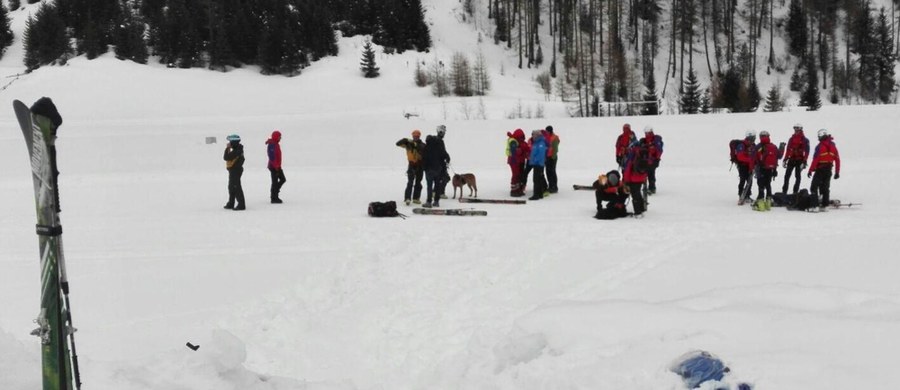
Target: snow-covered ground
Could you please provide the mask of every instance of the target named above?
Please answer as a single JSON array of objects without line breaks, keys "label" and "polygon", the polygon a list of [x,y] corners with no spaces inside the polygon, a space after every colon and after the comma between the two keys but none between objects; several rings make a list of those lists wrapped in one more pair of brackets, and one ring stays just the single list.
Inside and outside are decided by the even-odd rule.
[{"label": "snow-covered ground", "polygon": [[[10,104],[16,98],[29,105],[42,96],[52,96],[65,120],[58,140],[62,219],[79,358],[85,389],[682,389],[680,379],[666,370],[673,359],[693,349],[709,350],[731,366],[730,382],[745,381],[760,389],[894,388],[900,381],[895,355],[900,346],[900,285],[896,281],[900,206],[893,197],[900,186],[900,160],[892,143],[900,118],[898,106],[827,107],[820,112],[581,119],[564,118],[561,104],[543,101],[547,119],[504,120],[517,101],[543,102],[528,74],[508,67],[494,78],[496,93],[484,99],[488,120],[465,120],[460,98],[438,99],[412,85],[412,63],[435,54],[379,56],[382,78],[365,80],[358,73],[360,38],[342,39],[342,56],[321,61],[294,78],[260,76],[254,68],[222,73],[135,65],[106,56],[90,62],[78,57],[64,67],[46,67],[16,80],[0,93],[0,208],[0,389],[34,389],[40,386],[39,341],[28,334],[39,311],[39,273],[29,161]],[[412,215],[407,219],[372,219],[365,214],[368,201],[402,200],[406,154],[393,143],[418,128],[429,135],[438,123],[448,125],[447,145],[455,172],[477,174],[481,198],[504,198],[508,193],[508,170],[503,152],[506,131],[554,126],[560,136],[560,194],[524,205],[477,205],[488,217],[439,217]],[[811,139],[820,126],[832,130],[843,160],[842,178],[832,183],[833,198],[864,203],[863,207],[812,214],[776,209],[766,214],[735,206],[737,173],[729,168],[727,143],[748,129],[769,130],[777,142],[786,140],[795,121],[804,124]],[[592,192],[570,190],[572,184],[590,184],[598,174],[614,168],[613,143],[625,121],[638,130],[651,123],[666,142],[656,195],[644,220],[596,221]],[[227,176],[221,156],[225,134],[239,132],[248,151],[244,183],[248,211],[224,211]],[[282,130],[286,179],[282,205],[269,205],[264,142],[273,129]],[[5,76],[19,72],[22,64],[6,56],[0,63]],[[448,11],[456,2],[431,2],[434,13]],[[473,38],[460,32],[453,36],[457,45]],[[494,63],[506,58],[486,47]],[[470,207],[447,199],[443,207]],[[185,347],[186,341],[201,345],[196,353]]]}]

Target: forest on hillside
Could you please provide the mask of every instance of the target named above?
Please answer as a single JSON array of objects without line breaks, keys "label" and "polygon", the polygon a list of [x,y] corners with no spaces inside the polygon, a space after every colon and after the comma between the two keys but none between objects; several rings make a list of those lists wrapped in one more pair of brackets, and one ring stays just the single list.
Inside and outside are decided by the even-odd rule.
[{"label": "forest on hillside", "polygon": [[[549,61],[547,75],[537,78],[545,90],[552,90],[572,102],[572,114],[578,116],[603,116],[603,103],[646,102],[614,105],[630,113],[656,114],[658,100],[674,95],[668,86],[676,89],[678,113],[695,113],[724,108],[731,111],[778,110],[785,104],[785,87],[799,94],[801,106],[816,110],[821,104],[820,89],[828,91],[827,99],[834,104],[867,103],[896,103],[898,86],[894,76],[900,32],[897,27],[896,0],[891,0],[891,9],[875,8],[870,0],[487,0],[463,0],[465,13],[470,16],[485,12],[492,25],[494,41],[518,52],[518,67],[539,67]],[[760,73],[790,75],[789,86],[773,85],[765,96],[760,95],[758,79]],[[657,91],[658,75],[663,74],[664,91]],[[699,80],[699,73],[709,75],[709,79]]]},{"label": "forest on hillside", "polygon": [[[24,61],[29,71],[48,64],[63,63],[72,56],[83,55],[91,60],[113,49],[117,58],[145,64],[153,55],[166,66],[182,68],[203,67],[221,71],[245,65],[258,65],[264,74],[296,75],[313,61],[338,54],[336,29],[348,36],[362,34],[371,36],[373,42],[385,47],[388,52],[402,52],[408,50],[427,51],[432,46],[421,0],[85,0],[43,1],[35,13],[29,16],[24,34],[26,54]],[[0,48],[5,49],[12,41],[7,9],[0,7]],[[22,6],[20,0],[8,0],[9,9],[16,10]]]},{"label": "forest on hillside", "polygon": [[[594,116],[616,114],[656,114],[663,108],[680,113],[728,111],[780,110],[791,96],[799,96],[800,105],[815,111],[825,98],[833,104],[896,103],[898,86],[894,73],[900,45],[896,0],[860,0],[456,0],[466,21],[486,14],[493,42],[509,49],[520,68],[535,68],[535,78],[546,95],[555,94],[568,102],[572,116]],[[173,68],[205,67],[221,71],[248,65],[258,65],[263,74],[297,75],[314,60],[337,54],[337,31],[344,36],[366,35],[387,54],[430,50],[432,42],[422,0],[45,0],[28,19],[24,35],[26,68],[30,71],[44,65],[64,63],[73,56],[84,55],[90,60],[111,50],[117,58],[143,63],[154,59]],[[438,97],[446,93],[483,94],[489,89],[484,58],[478,58],[474,74],[463,78],[477,80],[474,90],[443,85],[441,77],[428,69],[418,68],[413,78],[419,86],[430,85]],[[0,55],[13,41],[7,8],[0,6]],[[762,94],[758,78],[762,74],[789,81],[786,85],[774,83]],[[364,53],[366,77],[378,77],[371,53]],[[21,0],[6,0],[10,10],[21,9]],[[458,58],[453,69],[469,67]]]}]

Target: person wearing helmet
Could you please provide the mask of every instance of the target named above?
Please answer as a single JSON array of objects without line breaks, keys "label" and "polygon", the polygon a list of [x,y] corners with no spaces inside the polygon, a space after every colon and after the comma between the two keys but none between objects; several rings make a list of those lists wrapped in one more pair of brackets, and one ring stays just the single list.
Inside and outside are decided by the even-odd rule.
[{"label": "person wearing helmet", "polygon": [[243,171],[243,165],[245,160],[243,146],[240,142],[241,140],[240,136],[236,134],[232,134],[225,138],[229,141],[226,146],[224,154],[224,158],[229,175],[228,186],[229,199],[224,208],[235,210],[246,210],[244,194],[242,188],[241,179]]},{"label": "person wearing helmet", "polygon": [[802,124],[798,123],[793,126],[794,133],[788,141],[783,159],[783,166],[786,170],[784,176],[784,183],[782,189],[782,193],[787,193],[788,188],[792,173],[793,173],[795,181],[792,193],[794,194],[798,193],[801,182],[802,172],[806,167],[810,149],[809,140],[804,134]]},{"label": "person wearing helmet", "polygon": [[621,170],[624,168],[624,162],[625,156],[631,143],[636,142],[635,134],[632,132],[630,124],[627,123],[623,125],[622,133],[618,136],[615,147],[615,154],[616,162]]},{"label": "person wearing helmet", "polygon": [[406,205],[413,203],[419,204],[422,190],[422,181],[424,173],[422,158],[425,146],[421,139],[421,132],[415,129],[411,134],[412,138],[404,138],[396,142],[396,146],[405,148],[408,162],[407,172],[407,183],[404,192],[404,201]]},{"label": "person wearing helmet", "polygon": [[[611,170],[605,174],[601,174],[596,181],[592,185],[595,191],[597,210],[594,218],[608,220],[615,219],[627,216],[625,204],[629,196],[628,190],[621,178],[619,171],[615,170]],[[603,206],[603,202],[607,202],[606,207]]]},{"label": "person wearing helmet", "polygon": [[[745,139],[735,144],[735,158],[739,176],[738,194],[741,198],[739,203],[741,204],[752,196],[752,183],[751,175],[754,171],[756,159],[755,157],[756,149],[756,133],[749,129],[745,134]],[[749,186],[749,188],[744,187]]]},{"label": "person wearing helmet", "polygon": [[280,130],[275,130],[266,142],[268,159],[268,168],[271,177],[270,198],[271,203],[276,204],[284,203],[279,197],[280,190],[286,180],[282,167],[282,156],[280,144],[281,134]]},{"label": "person wearing helmet", "polygon": [[655,135],[653,127],[647,124],[644,129],[645,136],[640,142],[647,147],[651,164],[647,173],[648,183],[648,194],[652,195],[656,193],[656,170],[659,166],[661,159],[664,144],[661,136]]},{"label": "person wearing helmet", "polygon": [[450,176],[448,171],[450,160],[450,156],[446,152],[446,147],[444,143],[444,137],[446,133],[446,125],[438,125],[436,128],[436,132],[438,140],[441,144],[445,152],[446,157],[443,163],[443,172],[440,178],[439,182],[437,182],[436,191],[442,199],[446,199],[445,191],[446,187],[450,180]]},{"label": "person wearing helmet", "polygon": [[427,208],[436,207],[440,207],[440,194],[441,183],[446,167],[445,162],[449,160],[449,156],[444,148],[443,141],[439,139],[437,135],[428,135],[426,138],[424,151],[422,159],[426,183],[426,201],[422,206]]},{"label": "person wearing helmet", "polygon": [[[810,192],[813,200],[820,208],[824,208],[830,204],[830,184],[832,177],[832,169],[834,169],[834,174],[833,178],[837,181],[840,177],[840,159],[838,151],[829,131],[823,128],[818,131],[819,144],[815,148],[807,176],[812,178]],[[819,198],[821,192],[821,201],[816,202]]]},{"label": "person wearing helmet", "polygon": [[755,164],[757,167],[757,180],[758,188],[757,201],[754,205],[754,209],[759,210],[768,210],[771,208],[773,196],[772,195],[771,183],[777,175],[778,157],[778,148],[771,142],[770,135],[766,130],[760,133],[760,142],[756,149]]}]

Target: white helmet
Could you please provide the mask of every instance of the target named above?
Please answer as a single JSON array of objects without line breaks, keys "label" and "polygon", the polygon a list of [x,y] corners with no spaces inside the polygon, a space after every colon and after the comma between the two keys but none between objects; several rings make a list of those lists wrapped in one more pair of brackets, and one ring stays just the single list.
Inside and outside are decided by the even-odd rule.
[{"label": "white helmet", "polygon": [[796,130],[802,130],[803,128],[802,124],[798,122],[793,125],[793,129]]},{"label": "white helmet", "polygon": [[770,135],[768,131],[761,131],[759,135],[761,136],[759,137],[769,137]]},{"label": "white helmet", "polygon": [[747,130],[745,134],[745,138],[755,138],[756,136],[756,135],[755,131],[751,130]]},{"label": "white helmet", "polygon": [[828,130],[824,128],[818,130],[818,138],[821,139],[830,136],[830,134]]},{"label": "white helmet", "polygon": [[438,125],[436,129],[436,133],[439,135],[443,135],[446,131],[446,126],[444,125]]},{"label": "white helmet", "polygon": [[646,125],[643,130],[645,134],[648,133],[653,133],[654,131],[653,127],[650,125]]}]

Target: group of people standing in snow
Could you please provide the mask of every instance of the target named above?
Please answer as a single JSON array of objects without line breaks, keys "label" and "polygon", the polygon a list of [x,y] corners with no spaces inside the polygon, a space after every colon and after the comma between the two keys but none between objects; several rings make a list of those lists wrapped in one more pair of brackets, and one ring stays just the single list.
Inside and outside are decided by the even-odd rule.
[{"label": "group of people standing in snow", "polygon": [[[446,198],[445,194],[446,186],[450,179],[448,169],[451,160],[444,143],[446,125],[439,125],[436,129],[436,135],[427,135],[424,142],[421,139],[421,131],[417,129],[411,133],[411,138],[403,138],[396,142],[397,146],[405,149],[408,163],[407,170],[407,181],[404,193],[404,203],[409,206],[411,203],[420,204],[425,208],[440,207],[440,198]],[[426,183],[426,202],[422,205],[421,198],[422,186],[421,182],[424,175]]]},{"label": "group of people standing in snow", "polygon": [[[223,208],[233,210],[246,210],[246,204],[241,182],[245,160],[244,149],[240,136],[236,134],[232,134],[226,137],[227,143],[223,157],[226,163],[226,168],[229,174],[228,187],[229,199]],[[284,203],[279,196],[281,188],[286,181],[282,166],[282,157],[280,143],[282,133],[278,130],[274,130],[265,144],[268,158],[267,168],[270,172],[271,179],[270,196],[270,202],[274,204]]]},{"label": "group of people standing in snow", "polygon": [[511,172],[510,189],[510,196],[515,197],[525,196],[529,172],[533,175],[533,193],[529,200],[539,200],[554,193],[558,192],[557,164],[560,139],[555,133],[553,127],[548,125],[545,129],[533,130],[530,138],[526,142],[524,130],[519,129],[507,134],[506,149],[507,163],[510,167]]},{"label": "group of people standing in snow", "polygon": [[808,167],[807,177],[812,179],[808,193],[809,204],[804,200],[802,209],[815,207],[824,208],[830,204],[830,184],[832,177],[836,180],[840,178],[840,156],[831,134],[826,128],[818,130],[817,135],[819,142],[812,153],[812,162],[807,165],[810,155],[810,141],[804,134],[802,124],[797,123],[793,127],[793,134],[786,143],[783,156],[774,144],[768,131],[760,131],[760,142],[756,144],[756,132],[746,131],[744,140],[733,140],[730,145],[732,162],[738,167],[739,178],[738,193],[742,203],[752,197],[752,180],[754,175],[757,181],[758,192],[753,207],[758,210],[768,210],[773,204],[777,194],[772,193],[771,184],[778,175],[777,171],[780,159],[785,172],[781,195],[787,194],[792,175],[794,182],[791,195],[793,204],[797,204],[797,199],[807,199],[806,192],[800,190],[802,171]]}]

